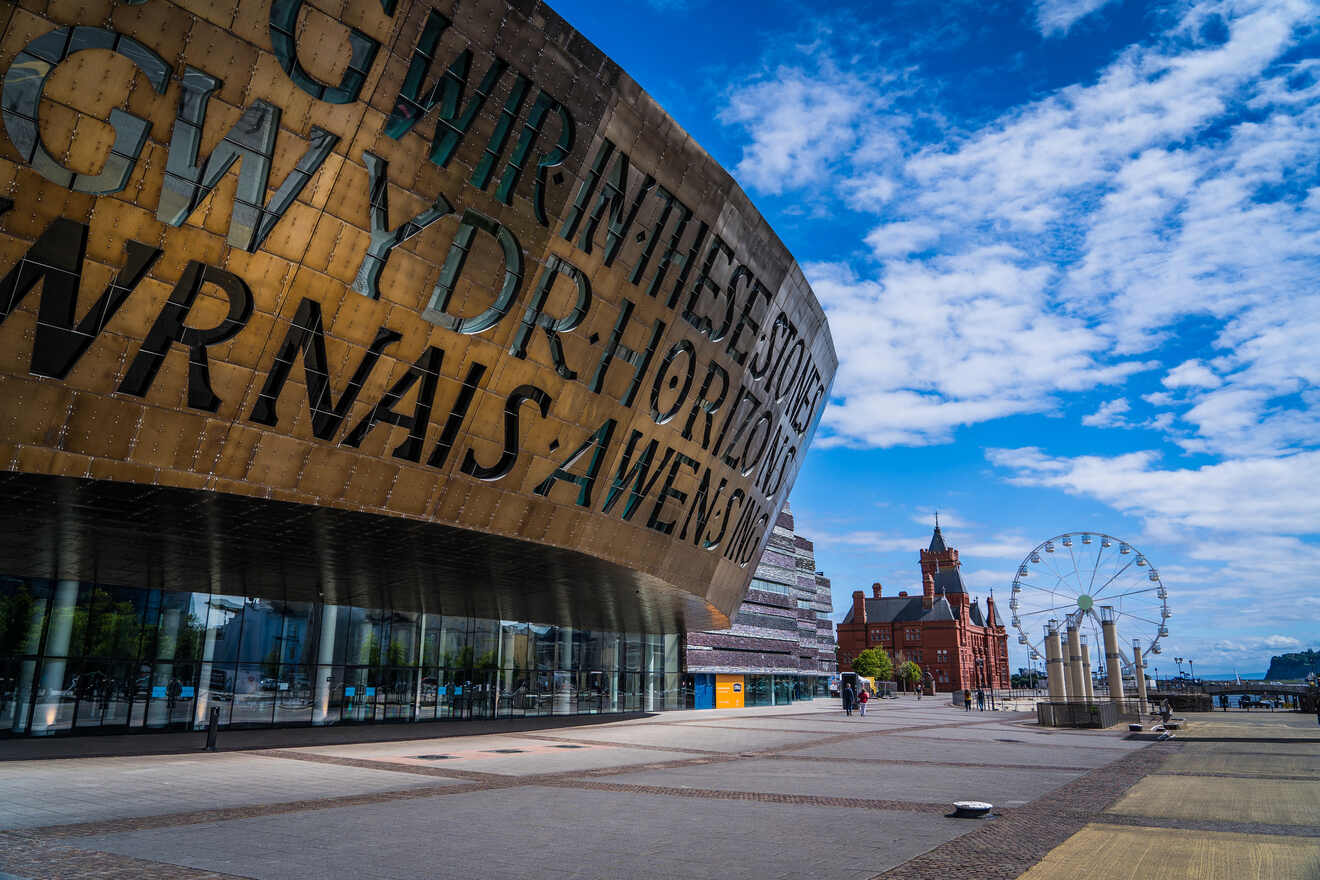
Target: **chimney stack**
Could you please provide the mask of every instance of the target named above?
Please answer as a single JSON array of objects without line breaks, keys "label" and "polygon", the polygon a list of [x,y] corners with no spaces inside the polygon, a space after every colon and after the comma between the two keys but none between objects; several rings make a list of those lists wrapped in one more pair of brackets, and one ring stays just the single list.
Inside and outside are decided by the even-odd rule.
[{"label": "chimney stack", "polygon": [[934,579],[932,573],[926,573],[923,578],[923,608],[928,610],[932,608],[934,599]]},{"label": "chimney stack", "polygon": [[865,599],[864,594],[861,590],[853,591],[853,618],[852,622],[855,624],[864,624],[868,621],[866,620]]},{"label": "chimney stack", "polygon": [[882,586],[880,582],[875,582],[872,586],[873,597],[878,599],[882,597]]}]

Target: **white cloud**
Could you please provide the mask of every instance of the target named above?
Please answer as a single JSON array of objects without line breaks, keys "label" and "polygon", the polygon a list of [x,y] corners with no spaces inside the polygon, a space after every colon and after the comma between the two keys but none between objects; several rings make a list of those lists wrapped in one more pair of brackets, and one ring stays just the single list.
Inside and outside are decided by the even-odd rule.
[{"label": "white cloud", "polygon": [[[986,450],[989,462],[1010,471],[1009,481],[1021,485],[1050,487],[1096,499],[1123,513],[1143,518],[1148,528],[1164,529],[1167,535],[1190,529],[1218,530],[1241,535],[1295,536],[1313,533],[1320,520],[1320,495],[1303,475],[1320,473],[1320,450],[1284,457],[1236,460],[1195,468],[1171,469],[1160,467],[1158,453],[1146,451],[1111,457],[1096,456],[1052,457],[1034,447]],[[1320,547],[1308,555],[1320,562]],[[1263,554],[1252,551],[1250,555],[1257,559]]]},{"label": "white cloud", "polygon": [[1162,380],[1162,384],[1168,388],[1217,388],[1223,383],[1220,377],[1198,360],[1193,359],[1186,361],[1169,371]]},{"label": "white cloud", "polygon": [[[818,74],[784,66],[733,91],[719,117],[722,122],[743,127],[751,137],[733,171],[742,183],[765,193],[774,194],[825,182],[836,162],[859,148],[871,148],[866,134],[875,124],[874,114],[885,102],[881,92],[852,74],[845,74],[830,66]],[[887,200],[893,189],[885,190],[882,175],[872,172],[851,182],[848,197],[863,205],[876,204],[880,195]]]},{"label": "white cloud", "polygon": [[1123,426],[1127,424],[1125,419],[1121,418],[1122,414],[1127,413],[1130,409],[1130,405],[1126,399],[1119,398],[1101,404],[1096,412],[1082,418],[1082,425],[1097,427],[1106,427]]},{"label": "white cloud", "polygon": [[1036,20],[1039,31],[1046,36],[1060,36],[1067,33],[1074,23],[1113,1],[1111,0],[1040,0],[1036,6]]},{"label": "white cloud", "polygon": [[849,207],[860,212],[879,213],[893,197],[896,188],[896,182],[885,173],[869,172],[850,178],[843,185],[844,198]]},{"label": "white cloud", "polygon": [[989,248],[945,258],[891,263],[885,283],[859,278],[847,263],[807,264],[803,269],[828,312],[841,364],[833,392],[842,402],[827,409],[824,417],[829,433],[820,440],[826,445],[885,446],[949,440],[955,428],[1014,414],[1046,411],[1054,406],[1052,391],[1091,388],[1120,380],[1148,365],[1130,360],[1105,366],[1097,358],[1106,346],[1103,336],[1043,308],[1043,288],[1049,276],[1048,268],[1023,266],[1017,253],[1008,248]]},{"label": "white cloud", "polygon": [[1154,392],[1142,395],[1142,399],[1153,406],[1158,407],[1167,407],[1173,404],[1175,399],[1173,395],[1167,392]]},{"label": "white cloud", "polygon": [[[1288,455],[1314,444],[1320,422],[1314,414],[1320,391],[1320,228],[1320,88],[1315,61],[1280,62],[1320,14],[1314,0],[1204,0],[1187,5],[1166,35],[1125,49],[1090,81],[1071,85],[927,147],[913,147],[903,123],[905,106],[884,91],[911,71],[862,80],[815,56],[803,69],[785,67],[732,91],[724,119],[746,127],[750,140],[736,173],[750,187],[772,194],[834,186],[836,198],[861,210],[881,210],[884,220],[864,239],[876,263],[830,261],[806,269],[830,316],[842,362],[820,442],[860,446],[946,442],[958,427],[1015,414],[1052,411],[1062,396],[1124,383],[1191,318],[1211,321],[1210,351],[1167,369],[1166,386],[1180,395],[1148,394],[1147,403],[1177,410],[1126,426],[1165,431],[1188,452],[1245,457]],[[1043,31],[1061,33],[1101,3],[1045,1],[1035,8]],[[1220,17],[1228,39],[1204,43],[1204,24]]]},{"label": "white cloud", "polygon": [[915,252],[926,249],[938,240],[940,233],[939,229],[933,225],[912,221],[905,221],[886,224],[873,230],[865,237],[865,241],[875,256],[880,259],[899,258],[906,257]]},{"label": "white cloud", "polygon": [[1279,649],[1286,650],[1300,648],[1302,644],[1301,641],[1295,638],[1276,634],[1266,637],[1263,641],[1264,646],[1271,649]]}]

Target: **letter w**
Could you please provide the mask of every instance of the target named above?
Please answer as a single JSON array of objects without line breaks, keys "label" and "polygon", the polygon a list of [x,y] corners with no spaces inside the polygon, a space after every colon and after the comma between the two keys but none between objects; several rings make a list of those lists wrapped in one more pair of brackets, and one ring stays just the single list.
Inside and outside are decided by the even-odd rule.
[{"label": "letter w", "polygon": [[439,104],[439,117],[435,130],[429,156],[432,162],[442,168],[449,164],[473,122],[508,67],[507,62],[497,57],[492,62],[460,114],[459,108],[463,101],[473,57],[471,49],[463,50],[434,85],[424,95],[421,91],[433,64],[442,33],[450,26],[451,21],[441,13],[431,10],[413,53],[413,57],[391,114],[384,127],[384,133],[397,141],[425,115]]},{"label": "letter w", "polygon": [[270,426],[278,424],[277,401],[299,351],[303,354],[307,393],[312,417],[312,433],[319,440],[330,441],[355,401],[386,346],[403,338],[398,332],[381,327],[371,345],[363,355],[353,376],[336,404],[332,398],[321,308],[316,301],[304,297],[298,308],[250,417],[252,421]]},{"label": "letter w", "polygon": [[281,110],[263,99],[251,103],[202,166],[199,153],[209,98],[222,85],[220,80],[189,66],[182,77],[180,102],[172,132],[162,189],[157,208],[157,219],[174,227],[181,226],[236,162],[241,164],[227,239],[229,244],[254,253],[333,150],[338,136],[312,125],[309,146],[267,204],[266,195]]},{"label": "letter w", "polygon": [[[75,312],[88,233],[88,226],[65,218],[58,218],[46,229],[22,258],[0,281],[0,325],[15,310],[38,281],[43,282],[29,372],[41,376],[63,380],[162,254],[159,249],[131,240],[126,242],[127,260],[114,279],[74,327]],[[13,205],[11,201],[0,198],[0,214]]]},{"label": "letter w", "polygon": [[661,462],[654,472],[650,474],[650,467],[658,446],[658,441],[653,439],[638,456],[635,464],[630,467],[632,455],[643,432],[634,430],[622,454],[621,460],[603,506],[602,513],[608,513],[617,502],[626,487],[631,483],[622,516],[623,520],[630,520],[642,499],[648,495],[673,455],[673,448],[667,448]]}]

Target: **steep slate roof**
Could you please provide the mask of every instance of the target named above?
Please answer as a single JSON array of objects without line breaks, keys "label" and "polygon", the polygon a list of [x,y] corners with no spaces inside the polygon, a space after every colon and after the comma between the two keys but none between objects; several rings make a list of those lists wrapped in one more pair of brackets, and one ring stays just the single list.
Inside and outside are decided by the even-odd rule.
[{"label": "steep slate roof", "polygon": [[933,573],[935,593],[939,595],[950,593],[967,593],[958,568],[943,568]]},{"label": "steep slate roof", "polygon": [[979,599],[971,603],[969,610],[969,616],[972,624],[978,626],[985,626],[985,622],[979,604]]},{"label": "steep slate roof", "polygon": [[[942,621],[954,621],[955,617],[947,600],[942,597],[937,597],[929,610],[922,607],[922,596],[869,598],[865,600],[867,623],[898,623]],[[851,608],[842,622],[846,624],[854,622]]]},{"label": "steep slate roof", "polygon": [[942,536],[938,523],[935,527],[931,542],[928,550],[933,553],[945,553],[947,549]]}]

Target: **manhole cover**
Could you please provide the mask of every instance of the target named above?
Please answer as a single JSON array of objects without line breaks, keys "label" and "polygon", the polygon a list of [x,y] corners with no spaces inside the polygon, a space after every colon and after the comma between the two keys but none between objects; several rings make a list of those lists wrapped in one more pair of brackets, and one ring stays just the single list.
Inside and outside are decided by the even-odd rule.
[{"label": "manhole cover", "polygon": [[565,749],[579,749],[586,747],[582,745],[570,744],[558,744],[553,746],[554,748]]},{"label": "manhole cover", "polygon": [[955,811],[952,816],[958,818],[986,818],[993,808],[991,804],[987,802],[975,801],[958,801],[953,804]]},{"label": "manhole cover", "polygon": [[452,755],[438,754],[429,754],[427,755],[423,755],[413,756],[417,759],[426,760],[446,760],[456,758]]},{"label": "manhole cover", "polygon": [[489,753],[510,754],[523,753],[524,749],[508,748],[504,749],[483,750]]}]

